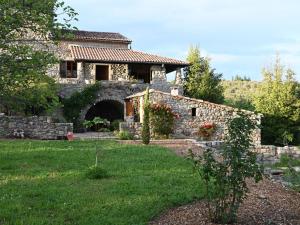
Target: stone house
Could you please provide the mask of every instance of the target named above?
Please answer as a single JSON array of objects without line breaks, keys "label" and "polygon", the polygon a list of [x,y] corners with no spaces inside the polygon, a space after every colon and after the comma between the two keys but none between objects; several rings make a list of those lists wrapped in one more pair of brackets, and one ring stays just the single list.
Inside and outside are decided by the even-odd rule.
[{"label": "stone house", "polygon": [[[206,123],[214,123],[216,126],[216,130],[211,139],[220,141],[224,140],[227,129],[226,123],[228,119],[237,116],[238,109],[197,99],[186,97],[179,94],[178,90],[174,89],[169,93],[151,89],[149,92],[149,99],[151,104],[164,104],[170,106],[173,112],[180,116],[175,121],[173,137],[198,138],[198,131],[200,126]],[[129,96],[125,99],[126,105],[125,118],[125,122],[120,125],[123,130],[128,130],[138,136],[141,134],[141,123],[143,120],[143,106],[145,91]],[[260,129],[256,129],[253,133],[253,140],[255,145],[259,146],[261,142],[261,134]],[[256,120],[259,125],[261,120],[261,115],[258,115],[250,111],[242,110],[245,113],[249,115],[251,119]],[[135,105],[134,102],[138,102],[138,110],[134,109]],[[139,114],[139,118],[135,117],[135,114]]]},{"label": "stone house", "polygon": [[[80,120],[91,119],[97,116],[113,121],[117,119],[126,120],[120,127],[129,129],[137,135],[139,135],[143,113],[143,100],[144,92],[147,87],[151,88],[150,95],[151,102],[156,103],[163,103],[169,105],[180,117],[175,124],[174,135],[177,137],[196,137],[196,133],[200,125],[205,122],[212,122],[216,124],[218,129],[213,139],[218,140],[222,140],[226,131],[226,127],[225,123],[227,119],[236,115],[237,110],[233,108],[183,96],[182,79],[181,74],[182,68],[187,67],[189,63],[179,60],[160,56],[134,50],[130,47],[133,41],[118,33],[81,31],[66,31],[72,34],[72,38],[64,38],[60,40],[58,45],[49,45],[48,50],[54,52],[60,60],[58,64],[51,67],[47,74],[54,79],[60,86],[60,97],[67,98],[77,91],[81,91],[86,87],[100,80],[101,86],[97,93],[97,99],[91,104],[82,109],[80,113]],[[166,73],[175,72],[175,82],[171,83],[167,82]],[[140,102],[138,112],[132,110],[132,102],[134,98]],[[256,143],[260,143],[260,130],[257,130],[254,135],[254,139]],[[135,116],[135,112],[140,115],[139,121]],[[248,111],[255,118],[259,119],[261,118]],[[67,123],[65,131],[70,129]],[[51,129],[57,125],[51,125]]]},{"label": "stone house", "polygon": [[[98,97],[96,101],[81,111],[81,120],[88,119],[98,116],[109,119],[110,121],[124,118],[124,99],[128,96],[141,91],[145,90],[147,86],[159,90],[169,92],[173,87],[182,90],[181,81],[181,69],[189,64],[180,60],[154,55],[130,49],[133,41],[118,33],[79,31],[67,31],[72,34],[72,38],[65,38],[60,41],[58,46],[54,50],[61,62],[50,69],[48,75],[54,78],[61,86],[59,95],[64,98],[68,97],[76,91],[80,91],[85,87],[98,81],[102,84],[98,93]],[[176,84],[167,83],[166,74],[171,72],[176,72]]]}]

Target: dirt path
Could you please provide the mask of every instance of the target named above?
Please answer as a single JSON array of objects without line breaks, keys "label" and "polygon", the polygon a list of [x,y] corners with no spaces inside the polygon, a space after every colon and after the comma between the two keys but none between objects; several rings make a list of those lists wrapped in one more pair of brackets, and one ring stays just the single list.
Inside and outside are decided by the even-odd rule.
[{"label": "dirt path", "polygon": [[[282,187],[280,184],[274,183],[268,179],[265,179],[257,184],[249,180],[248,184],[250,191],[247,198],[242,205],[238,213],[238,221],[235,225],[300,225],[300,194]],[[207,214],[207,208],[204,201],[199,201],[194,203],[169,210],[157,218],[150,222],[150,225],[216,225],[208,221]],[[165,141],[153,141],[152,144],[164,146],[173,150],[180,156],[186,156],[188,149],[192,149],[196,153],[201,153],[201,147],[195,145],[189,141],[183,140],[167,140]],[[127,141],[124,143],[136,144],[140,144],[140,141]]]}]

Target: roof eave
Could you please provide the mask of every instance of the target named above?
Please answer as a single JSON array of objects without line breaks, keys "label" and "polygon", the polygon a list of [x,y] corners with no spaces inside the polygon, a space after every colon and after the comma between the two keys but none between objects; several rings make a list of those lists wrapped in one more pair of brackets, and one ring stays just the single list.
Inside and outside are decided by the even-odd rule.
[{"label": "roof eave", "polygon": [[159,62],[135,61],[130,61],[112,60],[106,60],[88,59],[78,58],[74,58],[74,61],[92,62],[100,62],[107,63],[111,62],[115,63],[119,63],[134,64],[132,63],[139,64],[153,64],[158,65],[162,64],[167,65],[173,65],[185,67],[190,65],[187,63],[177,63],[163,62]]}]

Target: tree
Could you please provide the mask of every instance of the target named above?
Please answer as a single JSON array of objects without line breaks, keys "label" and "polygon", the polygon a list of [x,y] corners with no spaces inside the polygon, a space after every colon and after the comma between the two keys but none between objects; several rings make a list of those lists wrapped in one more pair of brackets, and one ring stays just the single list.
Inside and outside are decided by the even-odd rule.
[{"label": "tree", "polygon": [[142,128],[142,140],[144,144],[148,145],[150,142],[150,110],[149,93],[149,88],[147,87],[145,96],[144,97],[144,112]]},{"label": "tree", "polygon": [[269,144],[277,144],[284,145],[292,141],[294,134],[299,127],[300,123],[300,100],[298,96],[298,91],[297,89],[298,85],[294,78],[295,74],[291,69],[285,69],[283,65],[281,64],[279,56],[277,56],[275,63],[270,69],[264,68],[262,72],[264,79],[260,87],[259,92],[255,98],[254,103],[257,111],[264,114],[262,122],[263,127],[262,132],[262,138],[264,143]]},{"label": "tree", "polygon": [[[55,84],[46,74],[53,64],[58,62],[53,48],[57,43],[56,41],[61,38],[63,29],[71,28],[70,22],[76,19],[77,13],[70,7],[64,5],[64,2],[57,0],[43,0],[39,1],[33,0],[1,0],[0,3],[0,88],[0,98],[2,107],[10,114],[39,114],[43,111],[48,111],[57,106],[58,100]],[[35,105],[38,105],[38,109],[36,109]]]},{"label": "tree", "polygon": [[231,79],[234,81],[251,81],[251,78],[246,76],[247,75],[241,76],[243,75],[237,75]]},{"label": "tree", "polygon": [[215,70],[211,68],[209,58],[201,57],[199,48],[192,46],[189,51],[188,55],[187,60],[191,65],[184,70],[184,80],[185,78],[184,89],[185,95],[189,96],[189,97],[201,99],[216,103],[223,103],[224,99],[223,92],[223,88],[221,84],[221,80],[222,74],[216,73]]},{"label": "tree", "polygon": [[232,223],[236,221],[237,217],[237,212],[241,204],[246,197],[248,190],[246,180],[249,178],[254,178],[256,182],[261,181],[263,168],[256,163],[257,156],[255,152],[251,150],[252,146],[252,132],[257,126],[257,121],[251,120],[248,115],[239,112],[238,116],[228,121],[228,134],[223,148],[218,157],[215,154],[211,149],[204,150],[203,156],[197,156],[190,152],[195,165],[201,176],[204,182],[208,204],[209,216],[212,221],[219,223]]}]

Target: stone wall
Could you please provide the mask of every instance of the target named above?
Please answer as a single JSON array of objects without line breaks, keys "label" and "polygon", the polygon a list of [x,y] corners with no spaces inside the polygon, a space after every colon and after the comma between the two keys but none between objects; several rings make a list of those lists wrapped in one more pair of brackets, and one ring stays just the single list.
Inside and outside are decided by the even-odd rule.
[{"label": "stone wall", "polygon": [[0,138],[13,138],[20,137],[36,139],[46,139],[50,140],[57,139],[64,139],[68,132],[73,132],[73,123],[56,123],[52,121],[51,117],[42,116],[41,118],[36,116],[30,117],[10,116],[0,115]]},{"label": "stone wall", "polygon": [[[211,139],[214,140],[220,141],[224,140],[227,130],[226,122],[231,118],[237,117],[238,109],[237,109],[223,105],[216,104],[201,100],[195,99],[190,98],[179,95],[173,95],[169,93],[159,92],[161,91],[150,90],[150,102],[153,103],[165,104],[171,107],[174,112],[179,115],[179,119],[175,119],[174,134],[172,134],[176,137],[183,138],[189,137],[190,138],[198,138],[197,134],[200,126],[206,123],[214,123],[217,128]],[[254,145],[260,145],[261,141],[261,134],[260,129],[256,129],[253,134]],[[260,116],[248,111],[243,111],[248,114],[249,114],[252,119],[257,121],[258,124],[260,124]],[[193,107],[196,111],[196,115],[194,117],[192,114]],[[138,96],[139,98],[143,98],[143,94],[142,96]]]}]

